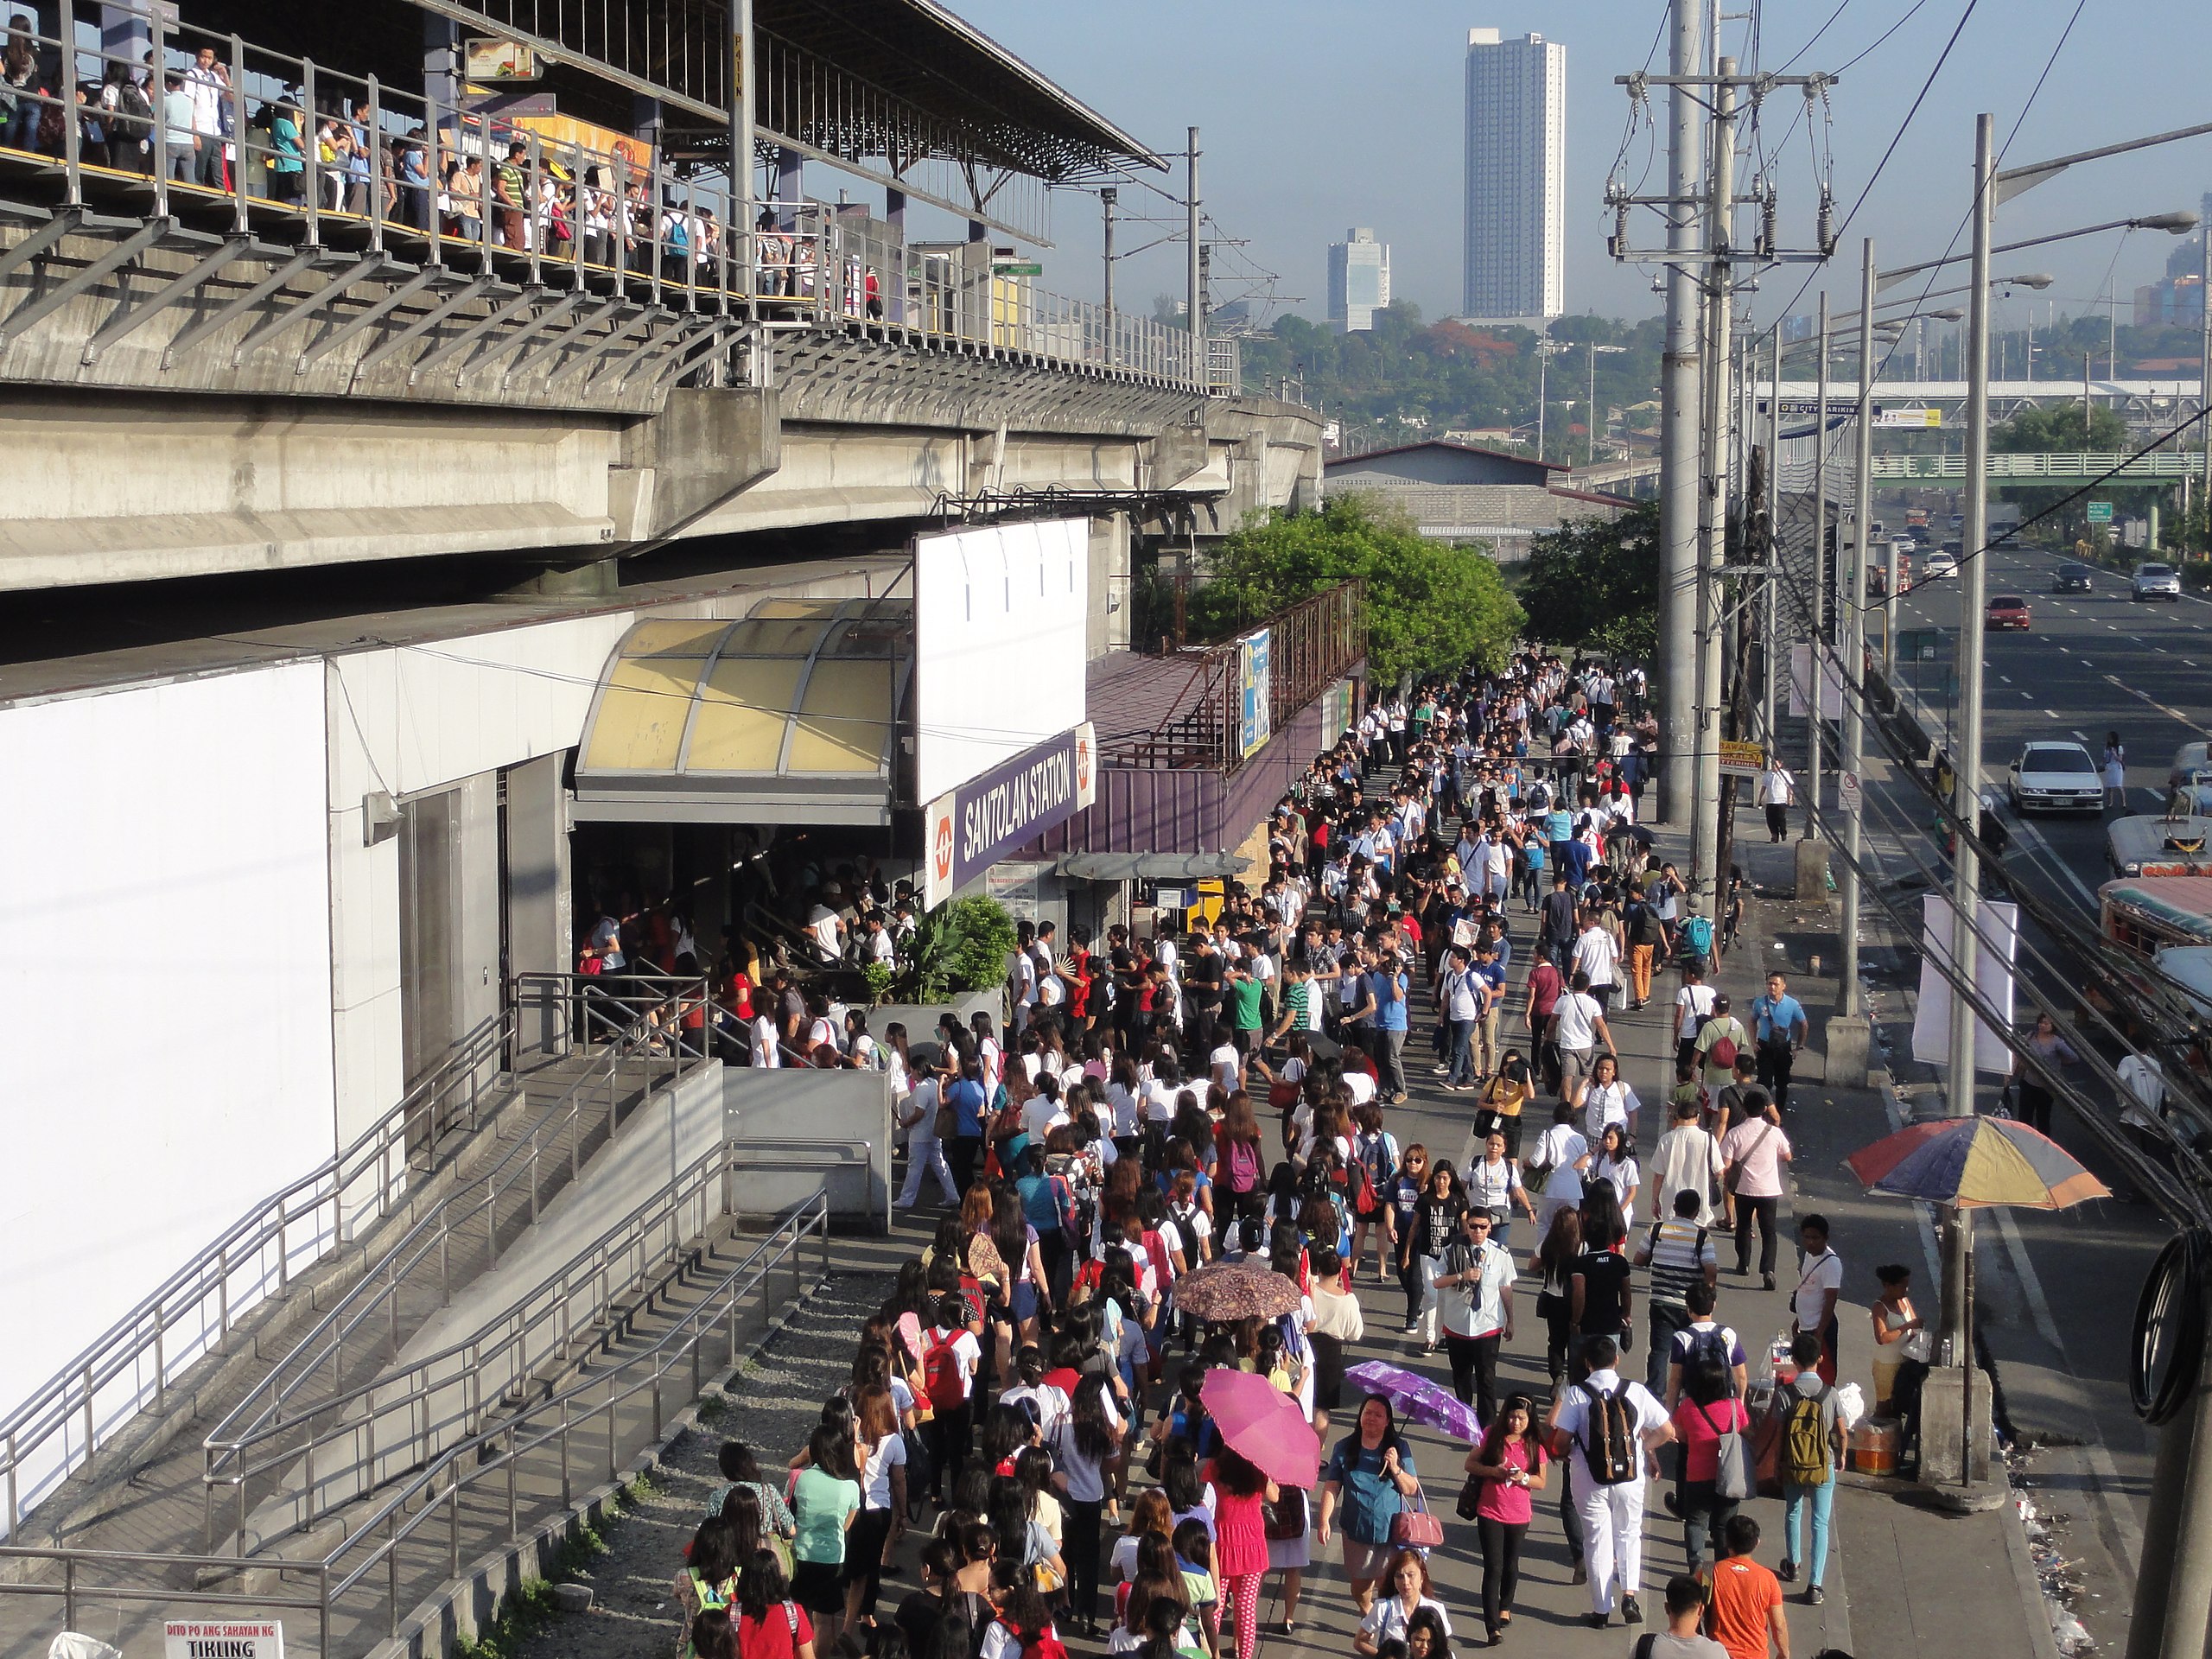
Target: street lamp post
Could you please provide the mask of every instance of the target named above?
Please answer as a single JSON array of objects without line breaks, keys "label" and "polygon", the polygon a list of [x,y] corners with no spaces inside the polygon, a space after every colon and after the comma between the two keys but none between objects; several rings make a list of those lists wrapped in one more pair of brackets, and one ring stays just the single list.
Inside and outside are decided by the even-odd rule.
[{"label": "street lamp post", "polygon": [[[1873,365],[1873,242],[1863,238],[1859,331],[1859,370],[1854,480],[1854,532],[1847,581],[1840,582],[1839,601],[1844,620],[1841,654],[1847,679],[1859,679],[1864,661],[1865,588],[1872,512],[1872,399]],[[1858,866],[1861,845],[1861,822],[1856,788],[1839,785],[1846,855],[1840,880],[1840,1014],[1854,1020],[1861,1013],[1858,981],[1860,893]],[[1856,786],[1861,768],[1863,736],[1859,703],[1847,695],[1843,707],[1841,773]]]},{"label": "street lamp post", "polygon": [[1588,399],[1586,428],[1586,469],[1594,465],[1594,445],[1598,409],[1595,395],[1594,359],[1597,353],[1618,354],[1629,349],[1619,346],[1599,346],[1593,340],[1586,341],[1588,361]]}]

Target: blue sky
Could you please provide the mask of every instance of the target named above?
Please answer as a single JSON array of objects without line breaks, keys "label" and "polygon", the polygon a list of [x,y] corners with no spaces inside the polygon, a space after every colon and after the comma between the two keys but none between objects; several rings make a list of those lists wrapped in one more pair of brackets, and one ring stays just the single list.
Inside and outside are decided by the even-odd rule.
[{"label": "blue sky", "polygon": [[[1622,137],[1628,101],[1612,77],[1643,67],[1664,13],[1663,0],[1590,0],[1451,7],[1428,0],[1373,0],[1357,7],[1300,0],[1120,0],[1080,6],[1027,0],[949,0],[960,14],[1155,147],[1179,149],[1186,124],[1202,125],[1202,191],[1211,213],[1310,317],[1324,315],[1325,246],[1353,223],[1371,225],[1392,245],[1395,290],[1433,317],[1456,309],[1459,295],[1462,72],[1468,27],[1540,33],[1568,47],[1567,307],[1635,318],[1656,309],[1645,273],[1614,266],[1605,254],[1602,190]],[[1981,0],[1851,231],[1828,280],[1839,309],[1855,302],[1858,236],[1873,234],[1880,264],[1908,264],[1941,254],[1966,207],[1975,111],[1993,111],[2002,143],[2074,10],[2073,0]],[[2107,0],[2085,5],[2007,156],[2018,162],[2212,120],[2202,68],[2212,58],[2212,8],[2190,0]],[[1858,197],[1961,16],[1967,0],[1923,0],[1919,10],[1833,90],[1830,138],[1839,218]],[[2212,136],[2077,168],[2005,207],[1999,241],[2143,213],[2192,207],[2212,185]],[[2143,232],[2100,237],[2015,259],[2014,269],[2052,271],[2060,312],[2088,310],[2110,280],[2122,298],[2162,273],[2171,238]],[[1098,288],[1096,209],[1088,198],[1058,199],[1047,286],[1088,297]],[[1840,16],[1792,68],[1833,67],[1856,55],[1911,10],[1912,0],[1844,0]],[[1779,67],[1837,10],[1834,0],[1791,0],[1764,8],[1764,63]],[[1802,121],[1779,169],[1785,241],[1809,241],[1815,179]],[[1170,248],[1124,265],[1118,281],[1125,305],[1182,285],[1179,251]],[[1770,317],[1803,278],[1802,269],[1770,273],[1752,314]],[[1780,92],[1769,107],[1770,132],[1789,124],[1796,93]],[[1742,55],[1746,23],[1725,23],[1723,45]],[[1664,185],[1663,154],[1646,188]],[[1641,137],[1630,177],[1643,169]]]}]

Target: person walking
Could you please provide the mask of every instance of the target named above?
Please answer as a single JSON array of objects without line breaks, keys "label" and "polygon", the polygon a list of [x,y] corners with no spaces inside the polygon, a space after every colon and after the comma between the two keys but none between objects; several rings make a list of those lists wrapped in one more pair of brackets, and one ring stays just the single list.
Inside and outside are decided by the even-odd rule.
[{"label": "person walking", "polygon": [[925,1175],[934,1176],[946,1205],[958,1205],[962,1195],[945,1156],[939,1123],[947,1121],[948,1106],[941,1099],[942,1084],[935,1076],[925,1075],[916,1079],[912,1089],[899,1106],[899,1122],[907,1131],[908,1173],[897,1204],[900,1209],[912,1209],[918,1203]]},{"label": "person walking", "polygon": [[1402,1104],[1407,1098],[1402,1055],[1408,1029],[1408,976],[1395,959],[1378,952],[1363,978],[1363,999],[1348,1018],[1350,1023],[1371,1022],[1379,1096],[1389,1104]]},{"label": "person walking", "polygon": [[1363,1620],[1372,1603],[1376,1581],[1382,1578],[1394,1552],[1389,1541],[1392,1522],[1421,1491],[1411,1446],[1397,1433],[1389,1401],[1372,1394],[1363,1402],[1354,1431],[1336,1444],[1321,1473],[1315,1537],[1325,1549],[1333,1529],[1341,1528],[1344,1564],[1357,1611]]},{"label": "person walking", "polygon": [[1740,1513],[1732,1518],[1722,1535],[1723,1555],[1715,1569],[1710,1592],[1708,1627],[1729,1659],[1791,1659],[1790,1637],[1777,1576],[1751,1559],[1762,1536],[1756,1519]]},{"label": "person walking", "polygon": [[1806,1215],[1800,1225],[1799,1283],[1793,1295],[1793,1335],[1809,1335],[1822,1345],[1816,1360],[1822,1380],[1832,1386],[1836,1381],[1839,1323],[1836,1310],[1844,1278],[1843,1262],[1829,1244],[1829,1224],[1823,1215]]},{"label": "person walking", "polygon": [[1639,1643],[1635,1659],[1730,1659],[1726,1648],[1701,1632],[1707,1605],[1707,1587],[1700,1577],[1680,1573],[1670,1579],[1666,1586],[1664,1604],[1668,1624],[1666,1631],[1651,1633],[1648,1643]]},{"label": "person walking", "polygon": [[1525,1165],[1526,1178],[1539,1182],[1541,1200],[1535,1220],[1540,1241],[1549,1237],[1554,1217],[1562,1209],[1579,1209],[1584,1193],[1584,1176],[1592,1159],[1590,1144],[1575,1126],[1576,1108],[1563,1102],[1554,1108],[1553,1125],[1542,1134]]},{"label": "person walking", "polygon": [[1723,1184],[1733,1209],[1738,1276],[1750,1272],[1751,1233],[1755,1222],[1760,1236],[1760,1270],[1764,1289],[1775,1288],[1774,1269],[1777,1250],[1777,1222],[1783,1186],[1781,1166],[1792,1159],[1790,1143],[1780,1128],[1780,1114],[1770,1098],[1763,1094],[1745,1099],[1747,1112],[1755,1105],[1758,1109],[1727,1132],[1719,1144],[1724,1165]]},{"label": "person walking", "polygon": [[1788,838],[1788,812],[1795,798],[1794,776],[1781,765],[1778,756],[1769,754],[1764,769],[1758,774],[1755,786],[1757,797],[1764,809],[1770,842],[1777,845]]},{"label": "person walking", "polygon": [[1725,1195],[1720,1185],[1722,1164],[1717,1139],[1700,1125],[1701,1108],[1694,1096],[1674,1103],[1673,1126],[1661,1136],[1646,1171],[1654,1215],[1662,1217],[1676,1214],[1676,1198],[1684,1193],[1694,1194],[1697,1202],[1694,1216],[1700,1228],[1714,1225],[1716,1205]]},{"label": "person walking", "polygon": [[1556,1396],[1548,1427],[1554,1455],[1569,1463],[1571,1488],[1580,1526],[1592,1608],[1587,1619],[1592,1628],[1606,1628],[1617,1601],[1624,1623],[1637,1625],[1643,1618],[1637,1594],[1641,1582],[1644,1481],[1656,1475],[1656,1449],[1675,1439],[1675,1431],[1658,1402],[1639,1382],[1624,1380],[1615,1368],[1619,1352],[1612,1338],[1592,1338],[1585,1354],[1592,1369],[1584,1381]]},{"label": "person walking", "polygon": [[1754,1001],[1751,1010],[1759,1083],[1770,1091],[1781,1110],[1787,1114],[1794,1059],[1808,1036],[1808,1024],[1802,1004],[1788,992],[1786,976],[1777,971],[1767,976],[1765,993]]},{"label": "person walking", "polygon": [[[2053,1094],[2044,1079],[2061,1065],[2074,1063],[2079,1056],[2059,1033],[2050,1014],[2039,1013],[2022,1051],[2015,1053],[2011,1079],[2017,1092],[2018,1119],[2046,1137],[2050,1134]],[[2041,1072],[2031,1068],[2028,1062],[2029,1052],[2047,1068]]]},{"label": "person walking", "polygon": [[1482,1600],[1485,1629],[1491,1645],[1497,1646],[1512,1619],[1517,1592],[1520,1551],[1534,1512],[1534,1494],[1546,1490],[1549,1459],[1534,1427],[1532,1402],[1527,1395],[1509,1395],[1478,1444],[1469,1452],[1463,1466],[1478,1489],[1475,1517],[1483,1557]]},{"label": "person walking", "polygon": [[[1689,1572],[1703,1576],[1708,1541],[1719,1541],[1748,1492],[1724,1493],[1720,1481],[1719,1451],[1729,1437],[1747,1435],[1751,1427],[1748,1413],[1735,1389],[1729,1370],[1710,1355],[1702,1357],[1690,1370],[1681,1395],[1669,1415],[1680,1441],[1681,1475],[1674,1503],[1684,1523],[1684,1543]],[[1738,1449],[1745,1453],[1738,1472],[1750,1470],[1748,1447],[1738,1443]]]},{"label": "person walking", "polygon": [[1562,1096],[1568,1104],[1580,1109],[1587,1088],[1599,1043],[1602,1042],[1605,1052],[1618,1058],[1617,1046],[1604,1018],[1604,1005],[1592,995],[1587,976],[1578,968],[1570,980],[1570,989],[1554,1003],[1548,1035],[1557,1048],[1560,1064]]},{"label": "person walking", "polygon": [[1455,947],[1448,953],[1436,990],[1436,1001],[1449,1028],[1449,1056],[1442,1088],[1448,1092],[1463,1092],[1474,1087],[1477,1077],[1475,1036],[1490,999],[1489,987],[1482,976],[1476,971],[1465,949]]},{"label": "person walking", "polygon": [[2108,731],[2100,767],[2104,810],[2125,812],[2126,808],[2126,751],[2116,731]]},{"label": "person walking", "polygon": [[[1796,1581],[1801,1561],[1806,1567],[1806,1601],[1817,1605],[1824,1600],[1822,1580],[1828,1551],[1835,1478],[1844,1439],[1834,1387],[1816,1369],[1822,1355],[1817,1337],[1802,1332],[1792,1341],[1791,1356],[1800,1368],[1794,1382],[1781,1392],[1782,1427],[1777,1460],[1784,1502],[1783,1559],[1777,1576],[1785,1584]],[[1804,1539],[1803,1518],[1810,1513],[1809,1555],[1801,1552]]]},{"label": "person walking", "polygon": [[1686,1189],[1676,1192],[1671,1214],[1654,1222],[1637,1253],[1636,1264],[1649,1268],[1646,1388],[1656,1395],[1664,1389],[1675,1335],[1692,1323],[1687,1294],[1694,1285],[1717,1286],[1718,1258],[1707,1226],[1698,1219],[1701,1195]]},{"label": "person walking", "polygon": [[1518,1171],[1507,1153],[1504,1131],[1494,1128],[1482,1138],[1483,1154],[1470,1164],[1465,1178],[1470,1204],[1487,1212],[1492,1223],[1491,1236],[1494,1247],[1510,1250],[1510,1228],[1512,1206],[1516,1201],[1533,1224],[1536,1210],[1522,1184]]},{"label": "person walking", "polygon": [[1470,1207],[1460,1214],[1460,1235],[1446,1252],[1434,1283],[1439,1294],[1439,1315],[1452,1370],[1454,1394],[1462,1402],[1475,1404],[1478,1421],[1488,1424],[1495,1420],[1497,1367],[1500,1346],[1513,1338],[1513,1264],[1508,1249],[1491,1241],[1493,1223],[1487,1207]]}]

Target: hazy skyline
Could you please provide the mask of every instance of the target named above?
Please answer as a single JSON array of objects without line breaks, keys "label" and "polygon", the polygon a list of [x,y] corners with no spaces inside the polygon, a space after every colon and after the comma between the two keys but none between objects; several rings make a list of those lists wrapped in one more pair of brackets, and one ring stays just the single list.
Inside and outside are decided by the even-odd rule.
[{"label": "hazy skyline", "polygon": [[[1250,263],[1279,274],[1287,308],[1319,321],[1325,314],[1325,250],[1351,225],[1370,226],[1393,249],[1393,291],[1433,319],[1456,310],[1460,289],[1464,65],[1467,28],[1495,25],[1510,38],[1536,31],[1568,49],[1566,309],[1637,319],[1658,309],[1648,270],[1618,266],[1605,255],[1603,190],[1627,122],[1630,100],[1613,78],[1642,69],[1666,13],[1663,0],[1480,6],[1408,0],[1353,10],[1304,0],[1220,0],[1198,9],[1140,0],[1077,10],[997,0],[950,0],[962,16],[1160,150],[1180,150],[1185,125],[1201,125],[1201,195],[1225,235],[1248,240]],[[1942,254],[1967,207],[1975,111],[1993,112],[2003,143],[2075,8],[2061,0],[1981,0],[1859,217],[1799,308],[1808,312],[1824,280],[1839,310],[1855,304],[1859,237],[1872,233],[1882,264],[1910,264]],[[2200,74],[2212,47],[2212,7],[2132,5],[2083,10],[2006,159],[2032,161],[2209,119]],[[1836,69],[1905,18],[1882,47],[1846,73],[1829,95],[1833,175],[1839,223],[1857,199],[1967,6],[1959,1],[1858,1],[1808,50],[1807,41],[1838,9],[1816,3],[1766,9],[1763,62],[1770,70]],[[2212,135],[2075,168],[2001,208],[1999,242],[2134,214],[2195,207],[2212,181]],[[2160,276],[2174,238],[2141,232],[2108,234],[2011,257],[1999,271],[2049,270],[2059,278],[2035,310],[2092,311],[2108,279],[2127,322],[2133,287]],[[1058,195],[1046,286],[1095,296],[1100,276],[1096,212],[1090,197]],[[1818,194],[1802,119],[1777,168],[1784,243],[1809,244]],[[1116,282],[1123,304],[1148,308],[1154,293],[1182,290],[1180,249],[1170,245],[1122,264]],[[1764,320],[1799,289],[1806,267],[1770,271],[1750,309]],[[1781,88],[1767,107],[1769,143],[1790,125],[1802,96]],[[1646,129],[1625,168],[1631,185],[1643,176],[1653,135]],[[1746,58],[1745,22],[1724,25],[1723,48]],[[1236,295],[1224,251],[1215,287],[1216,302]],[[1656,219],[1646,210],[1631,223],[1640,243],[1656,239]],[[1662,149],[1651,156],[1645,193],[1664,188]],[[1999,306],[1999,327],[2024,321],[2024,301]],[[1180,169],[1160,182],[1180,192]]]}]

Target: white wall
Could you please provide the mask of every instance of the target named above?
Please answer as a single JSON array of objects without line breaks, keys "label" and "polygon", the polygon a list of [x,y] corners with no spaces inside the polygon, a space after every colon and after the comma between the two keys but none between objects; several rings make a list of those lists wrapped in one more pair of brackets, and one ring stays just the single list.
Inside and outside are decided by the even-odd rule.
[{"label": "white wall", "polygon": [[0,1410],[22,1400],[251,1205],[334,1151],[322,667],[302,663],[0,709],[0,1046],[9,1057],[0,1217],[9,1262],[0,1282]]},{"label": "white wall", "polygon": [[962,531],[917,538],[915,560],[916,658],[913,701],[917,741],[917,795],[925,804],[1011,757],[1084,722],[1085,715],[1085,629],[1088,599],[1089,520],[1082,518]]},{"label": "white wall", "polygon": [[330,979],[336,1060],[339,1136],[349,1144],[400,1100],[404,1071],[400,1020],[399,876],[397,841],[363,845],[364,799],[373,791],[404,797],[561,751],[577,744],[598,676],[638,613],[628,609],[413,646],[385,647],[333,657],[316,670],[328,674],[329,861],[334,938]]}]

